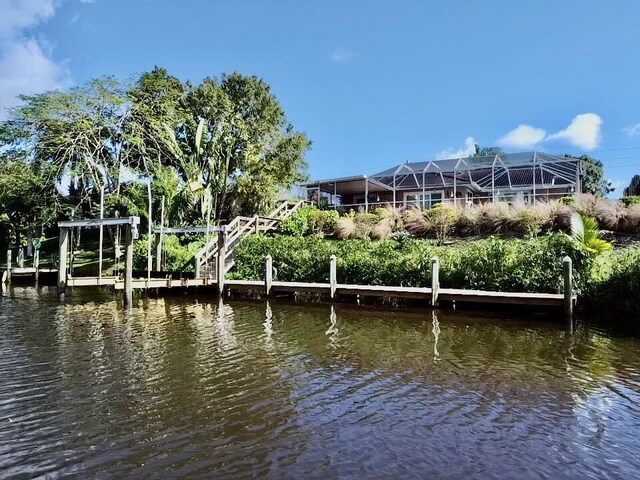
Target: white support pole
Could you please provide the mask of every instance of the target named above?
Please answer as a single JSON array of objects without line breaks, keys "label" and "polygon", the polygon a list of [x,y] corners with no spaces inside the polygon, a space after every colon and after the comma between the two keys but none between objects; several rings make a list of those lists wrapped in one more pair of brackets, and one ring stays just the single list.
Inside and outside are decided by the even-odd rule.
[{"label": "white support pole", "polygon": [[365,213],[368,213],[369,209],[368,200],[368,178],[365,178]]},{"label": "white support pole", "polygon": [[132,225],[125,225],[125,267],[124,290],[124,307],[127,309],[131,307],[132,301],[132,280],[133,256],[134,234]]},{"label": "white support pole", "polygon": [[454,167],[453,176],[453,189],[454,203],[454,207],[457,207],[457,184],[456,171]]},{"label": "white support pole", "polygon": [[330,273],[329,277],[330,289],[330,294],[332,300],[335,296],[337,285],[337,258],[333,253],[330,257]]},{"label": "white support pole", "polygon": [[393,180],[393,208],[395,209],[397,208],[396,189],[396,175],[394,171]]},{"label": "white support pole", "polygon": [[152,229],[153,225],[152,214],[152,204],[151,185],[151,181],[147,182],[148,198],[148,231],[147,254],[147,281],[149,282],[151,277],[152,263],[152,257],[151,253],[152,243]]},{"label": "white support pole", "polygon": [[10,248],[7,251],[7,258],[6,269],[7,277],[6,275],[7,283],[11,283],[12,256],[12,252]]},{"label": "white support pole", "polygon": [[426,205],[425,203],[426,193],[426,188],[425,181],[426,179],[424,170],[423,169],[422,176],[422,196],[421,200],[419,204],[422,210],[424,210]]},{"label": "white support pole", "polygon": [[271,288],[273,275],[273,263],[271,255],[267,255],[265,259],[264,283],[264,292],[267,297],[270,295]]},{"label": "white support pole", "polygon": [[495,168],[492,164],[491,172],[491,176],[492,194],[492,203],[495,203]]},{"label": "white support pole", "polygon": [[573,318],[573,283],[572,260],[570,257],[566,256],[563,259],[563,269],[564,291],[564,305],[565,315],[569,318]]},{"label": "white support pole", "polygon": [[226,228],[227,227],[223,226],[221,231],[218,232],[218,244],[217,269],[217,273],[216,277],[218,285],[218,289],[221,296],[223,295],[225,283],[226,264],[225,260],[226,256],[226,249],[227,233]]},{"label": "white support pole", "polygon": [[432,282],[431,303],[432,307],[436,307],[437,305],[440,286],[439,279],[439,259],[436,255],[431,259],[432,267]]},{"label": "white support pole", "polygon": [[[102,277],[103,263],[103,249],[104,233],[104,229],[103,225],[100,225],[99,232],[99,246],[98,277],[100,278]],[[100,202],[100,219],[104,219],[104,187],[101,187]]]},{"label": "white support pole", "polygon": [[64,297],[67,278],[67,266],[70,237],[70,229],[62,227],[59,231],[59,251],[58,274],[58,292],[61,297]]},{"label": "white support pole", "polygon": [[532,171],[533,175],[532,174],[533,180],[533,203],[535,206],[536,202],[536,162],[537,152],[534,152],[533,161]]},{"label": "white support pole", "polygon": [[162,251],[163,233],[164,223],[165,201],[165,197],[163,194],[161,204],[161,210],[160,231],[158,241],[156,249],[156,271],[162,271]]}]

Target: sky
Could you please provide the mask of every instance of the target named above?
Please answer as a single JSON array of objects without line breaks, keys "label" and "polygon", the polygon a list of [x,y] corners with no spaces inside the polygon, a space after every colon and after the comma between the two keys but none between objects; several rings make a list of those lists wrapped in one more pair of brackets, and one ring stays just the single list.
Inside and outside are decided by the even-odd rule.
[{"label": "sky", "polygon": [[640,2],[635,0],[604,2],[597,0],[476,1],[376,0],[255,0],[0,0],[0,118],[6,118],[6,108],[17,104],[16,95],[80,85],[92,78],[108,75],[129,79],[158,65],[182,79],[197,82],[206,77],[236,71],[264,78],[282,105],[291,123],[310,137],[314,146],[307,156],[311,179],[374,173],[405,161],[419,161],[468,155],[476,142],[482,146],[500,146],[507,152],[536,150],[559,154],[588,154],[605,162],[605,175],[616,187],[613,197],[619,196],[634,174],[640,174],[640,63],[634,53],[640,42]]}]

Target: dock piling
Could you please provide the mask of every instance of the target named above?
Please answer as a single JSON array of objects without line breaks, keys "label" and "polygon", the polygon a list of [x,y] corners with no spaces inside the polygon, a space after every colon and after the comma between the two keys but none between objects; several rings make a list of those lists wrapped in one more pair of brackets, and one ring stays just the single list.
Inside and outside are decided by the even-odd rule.
[{"label": "dock piling", "polygon": [[329,277],[330,289],[330,296],[332,300],[335,296],[337,285],[337,258],[333,253],[330,257],[330,273]]},{"label": "dock piling", "polygon": [[59,254],[58,277],[58,293],[61,298],[63,298],[65,294],[66,283],[67,279],[67,266],[69,245],[70,229],[68,228],[60,228],[59,235]]},{"label": "dock piling", "polygon": [[273,273],[273,261],[271,255],[267,255],[265,258],[264,286],[264,292],[267,297],[270,295],[272,283]]},{"label": "dock piling", "polygon": [[432,307],[436,307],[437,305],[440,286],[439,281],[439,258],[435,255],[431,260],[432,283],[431,294],[431,303]]},{"label": "dock piling", "polygon": [[132,273],[133,269],[133,256],[134,238],[133,225],[127,225],[125,229],[126,230],[125,237],[125,267],[124,290],[124,308],[131,308],[132,298],[132,285],[133,277]]},{"label": "dock piling", "polygon": [[572,263],[572,259],[566,255],[563,259],[563,268],[564,290],[564,305],[565,315],[569,318],[573,318],[573,284]]},{"label": "dock piling", "polygon": [[11,281],[12,258],[12,253],[11,249],[7,249],[7,254],[6,279],[7,283],[10,283]]},{"label": "dock piling", "polygon": [[221,296],[223,293],[225,284],[226,262],[226,226],[223,226],[220,232],[218,232],[218,247],[217,270],[216,275],[218,284],[218,288]]}]

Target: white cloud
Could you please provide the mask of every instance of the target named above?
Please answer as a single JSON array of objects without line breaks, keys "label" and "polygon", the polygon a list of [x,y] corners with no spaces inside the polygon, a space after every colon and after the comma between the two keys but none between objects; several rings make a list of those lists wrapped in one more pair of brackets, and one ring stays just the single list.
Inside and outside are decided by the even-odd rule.
[{"label": "white cloud", "polygon": [[594,113],[579,114],[575,116],[567,128],[554,134],[548,136],[545,140],[564,140],[572,145],[587,151],[592,150],[598,147],[601,139],[601,130],[602,120],[600,116]]},{"label": "white cloud", "polygon": [[520,124],[519,126],[509,132],[505,135],[498,139],[498,146],[528,149],[532,148],[544,140],[546,136],[545,130],[537,128],[524,124]]},{"label": "white cloud", "polygon": [[640,123],[638,123],[634,125],[623,129],[623,132],[627,134],[627,136],[632,137],[639,135],[640,135]]},{"label": "white cloud", "polygon": [[33,28],[52,17],[55,13],[55,0],[0,0],[0,59],[0,119],[6,118],[6,108],[14,106],[18,103],[17,94],[32,94],[63,87],[70,83],[70,77],[67,68],[62,64],[56,63],[51,57],[50,44],[43,38],[35,39],[29,35],[29,29]]},{"label": "white cloud", "polygon": [[0,12],[3,12],[0,16],[0,38],[11,39],[22,34],[24,30],[33,27],[41,22],[46,20],[53,16],[55,12],[54,0],[0,0]]},{"label": "white cloud", "polygon": [[359,55],[358,53],[346,48],[340,47],[335,50],[330,57],[333,62],[338,63],[346,63],[358,57]]},{"label": "white cloud", "polygon": [[440,160],[440,159],[463,158],[471,156],[475,153],[476,140],[470,136],[465,139],[464,143],[464,147],[457,149],[452,148],[440,151],[436,156],[436,159]]}]

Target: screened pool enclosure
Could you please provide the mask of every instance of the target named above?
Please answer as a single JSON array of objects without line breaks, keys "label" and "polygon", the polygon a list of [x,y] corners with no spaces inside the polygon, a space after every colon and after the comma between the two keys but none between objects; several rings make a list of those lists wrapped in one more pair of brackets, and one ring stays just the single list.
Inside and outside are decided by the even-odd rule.
[{"label": "screened pool enclosure", "polygon": [[386,205],[394,205],[398,207],[413,207],[430,208],[436,204],[446,202],[456,206],[469,206],[484,202],[520,202],[528,204],[564,197],[581,191],[581,161],[572,157],[557,156],[539,152],[525,152],[463,158],[404,163],[372,175],[362,175],[307,182],[302,184],[303,194],[311,202],[346,211],[350,210],[367,211]]}]

